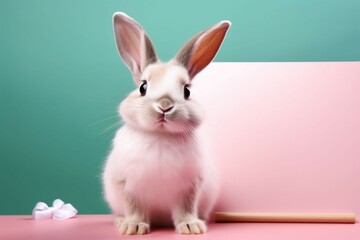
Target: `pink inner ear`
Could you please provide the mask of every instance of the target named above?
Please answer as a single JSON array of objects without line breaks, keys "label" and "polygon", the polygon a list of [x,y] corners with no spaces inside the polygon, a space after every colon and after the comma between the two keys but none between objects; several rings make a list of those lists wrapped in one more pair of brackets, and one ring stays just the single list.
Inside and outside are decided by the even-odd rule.
[{"label": "pink inner ear", "polygon": [[136,84],[138,84],[141,77],[141,74],[145,67],[149,64],[157,61],[157,56],[154,48],[152,43],[150,39],[144,31],[140,24],[130,17],[123,13],[115,13],[113,19],[114,28],[114,32],[116,40],[117,47],[122,59],[132,73],[133,78]]},{"label": "pink inner ear", "polygon": [[220,27],[208,33],[201,38],[199,42],[195,45],[193,50],[191,54],[191,57],[187,65],[190,77],[192,78],[198,73],[202,70],[212,61],[216,54],[225,36],[228,26],[224,27]]},{"label": "pink inner ear", "polygon": [[126,21],[121,23],[120,22],[119,31],[120,39],[120,43],[119,50],[121,55],[126,63],[133,71],[140,72],[141,56],[141,48],[140,50],[141,42],[141,34],[142,30],[130,23]]}]

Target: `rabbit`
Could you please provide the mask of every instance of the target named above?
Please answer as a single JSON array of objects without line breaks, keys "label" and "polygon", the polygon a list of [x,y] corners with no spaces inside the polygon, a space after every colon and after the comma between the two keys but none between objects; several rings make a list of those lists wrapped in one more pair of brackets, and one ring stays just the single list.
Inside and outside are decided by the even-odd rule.
[{"label": "rabbit", "polygon": [[136,87],[121,103],[119,107],[119,114],[122,118],[124,123],[117,131],[113,140],[112,149],[104,165],[103,178],[104,196],[115,217],[115,224],[122,235],[145,234],[150,233],[150,226],[174,226],[177,232],[183,234],[201,234],[207,231],[206,222],[217,199],[219,186],[218,175],[214,164],[206,154],[203,145],[199,140],[197,131],[202,119],[201,109],[190,95],[190,88],[195,76],[213,60],[231,24],[229,21],[223,21],[201,32],[186,42],[173,59],[167,62],[161,62],[158,58],[152,42],[139,23],[124,13],[118,12],[113,15],[114,34],[118,51],[123,61],[131,71]]}]

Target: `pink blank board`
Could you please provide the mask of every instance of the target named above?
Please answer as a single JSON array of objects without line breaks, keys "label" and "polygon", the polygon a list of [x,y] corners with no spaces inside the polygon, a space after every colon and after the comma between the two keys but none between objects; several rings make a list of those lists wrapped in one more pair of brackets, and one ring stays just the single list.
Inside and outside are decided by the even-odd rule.
[{"label": "pink blank board", "polygon": [[203,107],[206,115],[203,127],[210,144],[211,150],[222,175],[222,189],[216,211],[315,212],[354,212],[360,216],[360,62],[310,62],[308,63],[213,63],[195,78],[193,84],[192,95]]}]

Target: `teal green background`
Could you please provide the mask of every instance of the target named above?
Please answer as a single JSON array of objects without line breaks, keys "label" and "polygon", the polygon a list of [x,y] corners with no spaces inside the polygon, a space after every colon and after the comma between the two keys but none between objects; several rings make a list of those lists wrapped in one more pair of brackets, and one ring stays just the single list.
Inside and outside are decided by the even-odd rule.
[{"label": "teal green background", "polygon": [[81,213],[104,213],[109,212],[102,198],[101,181],[101,171],[104,159],[109,151],[113,134],[120,122],[116,114],[118,104],[134,86],[130,74],[118,56],[115,46],[112,30],[112,13],[122,10],[140,22],[152,39],[162,60],[169,60],[187,39],[199,31],[223,19],[230,19],[233,24],[215,61],[360,61],[360,0],[354,0],[276,0],[269,0],[173,1],[163,0],[141,1],[137,0],[119,1],[63,0],[59,1],[43,0],[1,0],[0,5],[1,16],[0,91],[0,214],[29,214],[37,201],[44,201],[50,204],[57,197],[74,204]]}]

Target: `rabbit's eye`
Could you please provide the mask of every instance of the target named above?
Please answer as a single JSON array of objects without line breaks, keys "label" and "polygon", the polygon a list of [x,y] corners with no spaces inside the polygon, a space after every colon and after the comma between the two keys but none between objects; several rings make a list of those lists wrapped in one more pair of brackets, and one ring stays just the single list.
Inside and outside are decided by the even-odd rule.
[{"label": "rabbit's eye", "polygon": [[139,90],[141,94],[141,96],[144,96],[146,94],[147,86],[147,82],[145,81],[144,80],[142,84],[139,89]]},{"label": "rabbit's eye", "polygon": [[187,99],[190,97],[190,90],[187,88],[190,86],[186,85],[185,84],[184,91],[184,98]]}]

